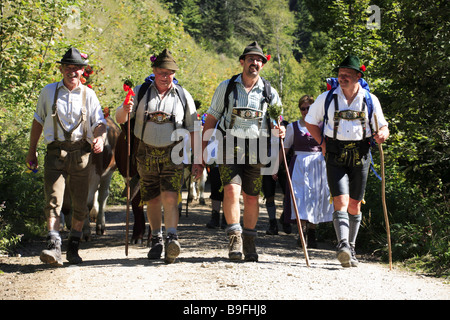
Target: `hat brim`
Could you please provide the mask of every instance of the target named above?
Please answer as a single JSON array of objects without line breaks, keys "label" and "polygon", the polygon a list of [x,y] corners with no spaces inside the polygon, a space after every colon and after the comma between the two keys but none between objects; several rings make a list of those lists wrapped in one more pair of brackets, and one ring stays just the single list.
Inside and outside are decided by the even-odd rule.
[{"label": "hat brim", "polygon": [[257,55],[263,58],[263,62],[264,64],[267,63],[268,60],[267,60],[266,56],[265,56],[259,52],[257,51],[250,51],[243,54],[239,57],[239,60],[244,60],[246,55]]},{"label": "hat brim", "polygon": [[171,62],[164,62],[156,64],[154,63],[153,62],[152,67],[155,67],[170,70],[176,71],[180,69],[179,68],[175,63]]},{"label": "hat brim", "polygon": [[352,66],[339,66],[335,68],[334,67],[333,72],[338,72],[340,68],[343,68],[352,69],[362,74],[362,77],[364,77],[364,73],[363,71]]},{"label": "hat brim", "polygon": [[62,61],[57,61],[57,63],[64,64],[72,65],[76,65],[87,66],[88,65],[88,61],[71,60],[60,60]]}]

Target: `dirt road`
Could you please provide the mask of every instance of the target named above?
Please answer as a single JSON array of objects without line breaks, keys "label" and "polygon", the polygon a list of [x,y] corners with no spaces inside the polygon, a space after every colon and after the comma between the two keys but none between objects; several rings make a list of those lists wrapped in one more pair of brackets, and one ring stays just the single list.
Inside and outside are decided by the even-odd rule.
[{"label": "dirt road", "polygon": [[[147,257],[148,247],[129,246],[129,257],[125,256],[124,246],[125,228],[125,206],[107,207],[107,235],[93,237],[93,242],[82,242],[80,254],[84,261],[81,265],[65,265],[59,268],[54,268],[41,264],[39,254],[44,246],[44,241],[31,244],[22,249],[20,257],[0,257],[0,299],[7,300],[125,299],[164,300],[302,300],[307,299],[348,300],[352,299],[371,300],[448,300],[450,296],[450,285],[442,280],[398,270],[389,271],[388,265],[361,260],[358,268],[342,268],[335,258],[335,253],[329,244],[319,242],[319,249],[309,249],[310,267],[306,266],[304,255],[296,240],[297,235],[281,233],[277,236],[265,235],[268,219],[265,209],[261,204],[261,215],[257,226],[258,234],[257,244],[260,258],[258,263],[230,262],[227,258],[227,238],[222,230],[212,230],[205,227],[210,215],[210,200],[203,206],[195,202],[190,206],[188,218],[183,211],[179,227],[179,234],[182,251],[176,263],[168,265],[161,261],[149,261]],[[63,259],[65,260],[66,239],[63,248]]]}]

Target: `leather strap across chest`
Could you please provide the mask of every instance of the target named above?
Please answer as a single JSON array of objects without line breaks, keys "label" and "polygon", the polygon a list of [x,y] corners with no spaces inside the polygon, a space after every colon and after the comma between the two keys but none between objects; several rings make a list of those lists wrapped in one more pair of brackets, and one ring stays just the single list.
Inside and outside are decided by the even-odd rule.
[{"label": "leather strap across chest", "polygon": [[58,94],[61,86],[55,90],[54,99],[52,107],[52,113],[54,132],[54,141],[58,141],[58,134],[57,125],[59,124],[64,133],[65,141],[71,141],[73,131],[77,129],[82,123],[84,124],[83,129],[83,135],[82,140],[86,140],[87,134],[86,121],[87,117],[86,102],[86,87],[83,85],[81,85],[82,95],[82,101],[81,116],[78,121],[78,122],[71,130],[67,131],[61,122],[60,118],[58,114],[57,109]]},{"label": "leather strap across chest", "polygon": [[335,111],[333,120],[334,122],[333,139],[336,139],[340,120],[360,120],[361,125],[363,130],[363,136],[362,140],[365,140],[366,136],[366,121],[365,117],[366,113],[365,114],[366,103],[364,99],[362,106],[361,111],[346,110],[340,111],[339,112],[338,97],[335,93],[333,97],[336,111]]}]

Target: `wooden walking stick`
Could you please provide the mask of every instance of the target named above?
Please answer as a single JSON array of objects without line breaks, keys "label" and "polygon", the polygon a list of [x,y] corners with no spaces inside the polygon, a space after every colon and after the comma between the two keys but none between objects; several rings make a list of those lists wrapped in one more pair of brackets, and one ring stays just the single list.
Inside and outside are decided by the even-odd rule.
[{"label": "wooden walking stick", "polygon": [[[291,197],[294,208],[296,215],[296,220],[302,247],[303,251],[305,255],[306,265],[310,267],[308,254],[303,232],[301,225],[301,222],[296,201],[295,202],[294,192],[288,166],[287,163],[283,139],[280,139],[284,166],[286,171],[286,175],[289,187]],[[281,106],[270,106],[268,109],[269,115],[272,119],[276,119],[278,127],[280,127]]]},{"label": "wooden walking stick", "polygon": [[[390,228],[387,209],[385,195],[385,177],[384,158],[384,154],[381,142],[378,146],[380,154],[380,164],[381,168],[382,186],[381,191],[382,199],[382,203],[385,221],[387,234],[388,249],[389,261],[389,267],[391,271],[392,269],[392,250],[391,245]],[[377,116],[378,115],[374,114],[374,118],[375,122],[376,132],[378,132],[379,128],[378,123]]]},{"label": "wooden walking stick", "polygon": [[[126,228],[125,251],[125,255],[128,256],[129,224],[130,202],[130,168],[131,146],[131,130],[130,117],[130,113],[128,113],[127,118],[127,149],[126,182],[127,195],[126,214]],[[135,95],[132,88],[132,84],[130,80],[126,80],[123,86],[124,91],[128,92],[123,105],[128,104],[130,97]]]}]

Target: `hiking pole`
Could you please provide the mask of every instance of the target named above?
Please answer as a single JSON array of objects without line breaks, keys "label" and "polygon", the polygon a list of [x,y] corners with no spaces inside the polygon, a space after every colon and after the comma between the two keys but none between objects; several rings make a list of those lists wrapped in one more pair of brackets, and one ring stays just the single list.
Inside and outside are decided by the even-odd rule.
[{"label": "hiking pole", "polygon": [[[128,256],[129,225],[130,197],[130,168],[131,146],[131,135],[130,112],[127,115],[127,150],[126,173],[126,185],[127,193],[126,216],[126,229],[125,250],[125,255]],[[130,80],[126,80],[123,86],[124,91],[128,92],[124,102],[124,105],[130,101],[131,97],[135,95],[132,87],[132,83]]]},{"label": "hiking pole", "polygon": [[[293,187],[286,158],[283,139],[279,139],[281,143],[281,147],[282,151],[284,166],[286,171],[286,175],[288,182],[290,192],[296,215],[296,220],[302,247],[305,255],[306,264],[309,268],[309,259],[304,237],[299,214],[297,204],[295,200]],[[278,127],[281,127],[280,120],[281,115],[282,111],[282,106],[276,105],[269,105],[267,111],[270,118],[276,120]]]},{"label": "hiking pole", "polygon": [[185,214],[187,218],[188,216],[188,209],[189,197],[192,195],[190,194],[191,188],[191,184],[192,180],[191,176],[192,172],[192,165],[191,168],[188,179],[187,191],[186,208],[186,212]]},{"label": "hiking pole", "polygon": [[[380,154],[380,160],[382,183],[381,193],[382,197],[382,204],[384,215],[386,227],[387,235],[388,248],[389,262],[389,267],[391,271],[392,269],[392,253],[391,244],[390,229],[387,209],[385,195],[385,177],[384,158],[384,154],[381,142],[378,146]],[[376,132],[378,132],[379,128],[378,123],[377,116],[378,115],[374,114],[374,118],[375,122]]]},{"label": "hiking pole", "polygon": [[129,231],[129,227],[130,195],[130,158],[131,154],[130,131],[130,115],[128,112],[127,121],[127,157],[126,176],[127,174],[126,181],[127,196],[126,213],[126,229],[125,250],[125,255],[128,256],[128,245]]},{"label": "hiking pole", "polygon": [[[286,172],[286,177],[288,181],[291,198],[293,203],[296,215],[296,219],[297,225],[299,232],[302,248],[304,252],[305,256],[306,264],[309,268],[309,259],[303,232],[301,225],[300,217],[299,216],[297,204],[295,200],[293,188],[288,165],[287,166],[286,156],[284,148],[284,144],[283,139],[280,139],[281,143],[281,147],[283,156],[283,160]],[[280,123],[278,119],[278,126],[280,126]]]}]

